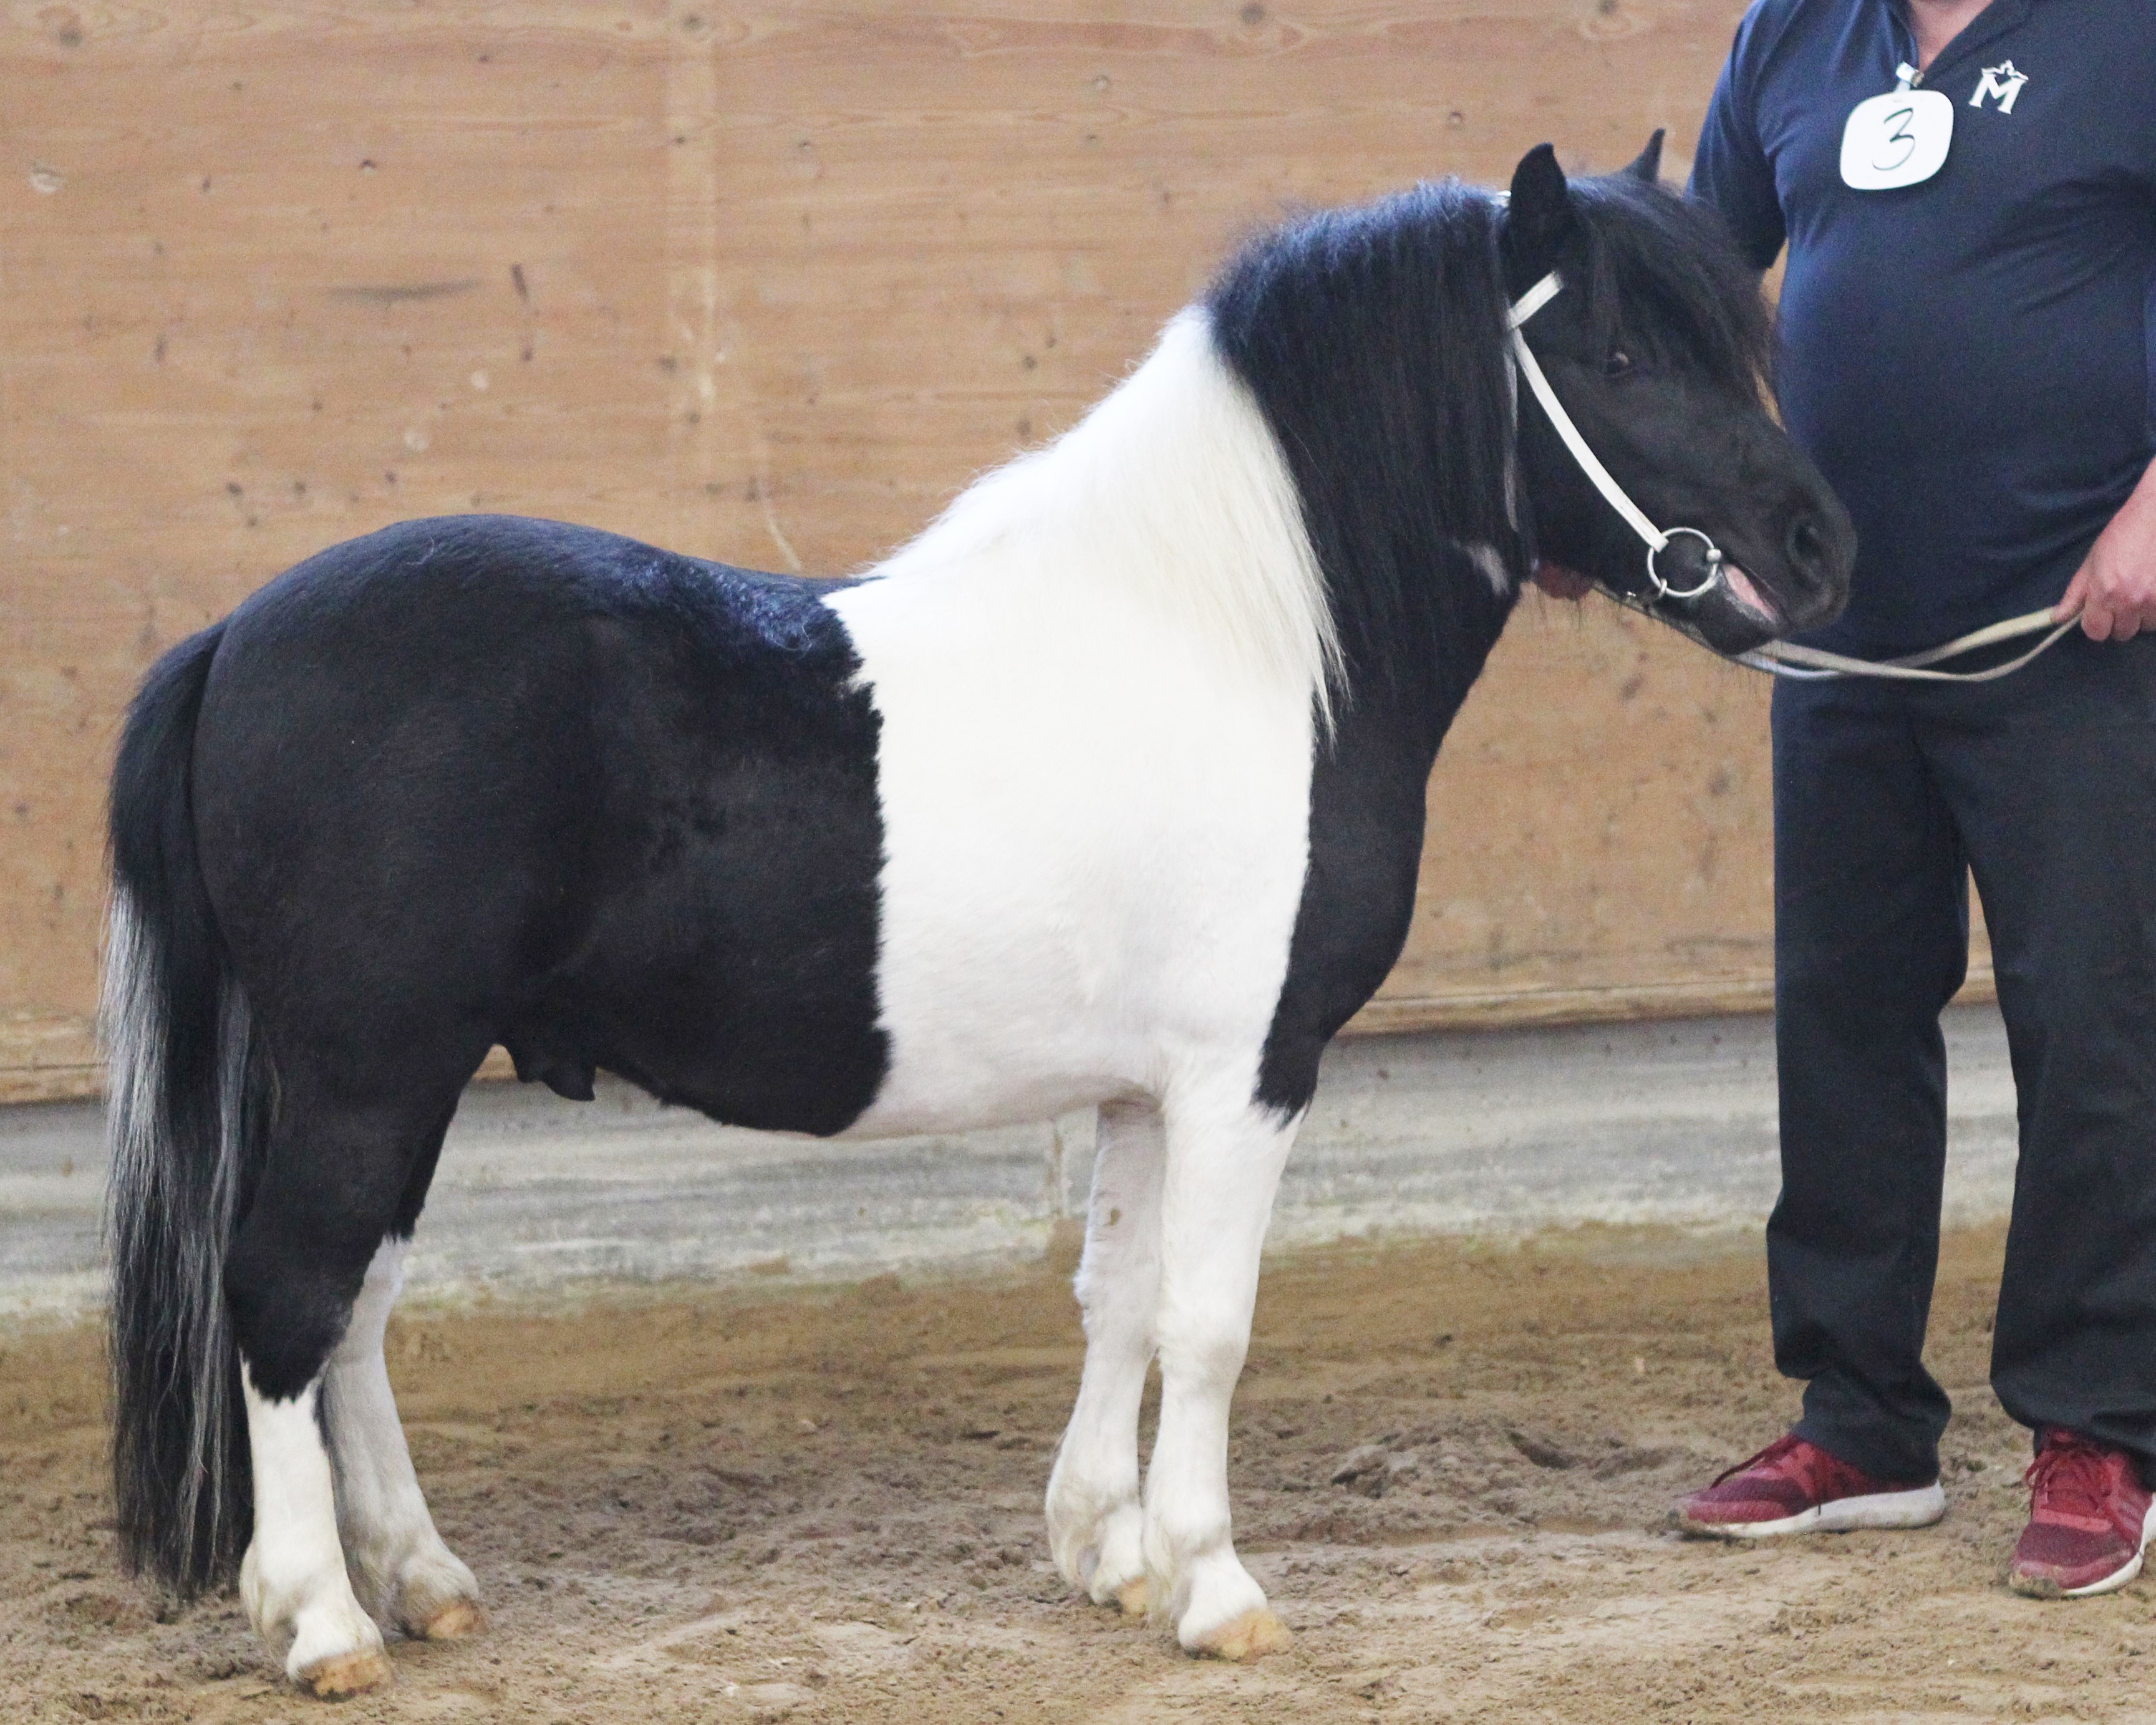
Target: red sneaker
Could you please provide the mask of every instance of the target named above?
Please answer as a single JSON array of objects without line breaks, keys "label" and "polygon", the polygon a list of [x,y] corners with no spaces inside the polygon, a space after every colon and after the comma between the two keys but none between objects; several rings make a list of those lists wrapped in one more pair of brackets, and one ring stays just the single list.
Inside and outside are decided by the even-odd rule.
[{"label": "red sneaker", "polygon": [[2109,1592],[2133,1582],[2143,1567],[2144,1548],[2156,1527],[2156,1502],[2142,1482],[2133,1458],[2128,1452],[2055,1427],[2042,1432],[2038,1455],[2024,1476],[2032,1490],[2031,1517],[2015,1548],[2007,1579],[2015,1592],[2036,1598],[2076,1598]]},{"label": "red sneaker", "polygon": [[1676,1524],[1686,1532],[1727,1538],[1757,1538],[1809,1532],[1838,1532],[1864,1528],[1915,1528],[1933,1524],[1945,1513],[1945,1498],[1940,1483],[1913,1484],[1881,1481],[1791,1434],[1722,1474],[1710,1486],[1681,1501],[1674,1510]]}]

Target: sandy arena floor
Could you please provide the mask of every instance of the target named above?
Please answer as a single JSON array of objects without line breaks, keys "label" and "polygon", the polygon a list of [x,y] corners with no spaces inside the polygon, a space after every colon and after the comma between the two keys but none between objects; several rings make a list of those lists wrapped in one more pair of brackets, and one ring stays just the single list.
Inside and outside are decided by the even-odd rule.
[{"label": "sandy arena floor", "polygon": [[[1068,1599],[1048,1562],[1038,1502],[1079,1367],[1079,1331],[1065,1282],[1053,1274],[916,1288],[887,1279],[830,1294],[680,1291],[545,1317],[484,1310],[418,1314],[392,1330],[392,1362],[418,1466],[444,1534],[479,1573],[493,1618],[483,1638],[449,1646],[394,1644],[396,1686],[339,1708],[340,1720],[813,1721],[1476,1721],[2153,1719],[2152,1583],[2106,1599],[2044,1606],[2009,1596],[1998,1579],[2022,1512],[2024,1443],[1983,1385],[1999,1236],[1950,1240],[1934,1320],[1933,1365],[1959,1404],[1947,1447],[1948,1521],[1923,1533],[1813,1537],[1757,1550],[1677,1540],[1663,1529],[1668,1500],[1781,1429],[1794,1398],[1768,1368],[1758,1250],[1596,1230],[1517,1247],[1444,1244],[1306,1252],[1270,1265],[1237,1414],[1231,1473],[1242,1550],[1297,1637],[1291,1651],[1245,1669],[1188,1660],[1165,1635]],[[0,1341],[0,1719],[306,1720],[324,1707],[281,1687],[230,1599],[164,1617],[115,1568],[102,1465],[97,1341],[80,1330]]]}]

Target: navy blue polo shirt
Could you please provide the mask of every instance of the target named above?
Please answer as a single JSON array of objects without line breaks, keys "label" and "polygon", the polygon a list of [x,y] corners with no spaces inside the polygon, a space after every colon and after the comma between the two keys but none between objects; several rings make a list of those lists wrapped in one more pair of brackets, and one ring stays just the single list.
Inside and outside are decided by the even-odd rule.
[{"label": "navy blue polo shirt", "polygon": [[1787,243],[1778,382],[1784,419],[1849,507],[1861,542],[1848,613],[1817,642],[1871,655],[1912,649],[2056,601],[2092,542],[2134,487],[2156,450],[2156,0],[1993,0],[1918,80],[1952,99],[1951,151],[1934,178],[1900,190],[1854,191],[1839,174],[1843,125],[1859,101],[1895,89],[1897,64],[1917,61],[1912,34],[1893,0],[1757,0],[1740,24],[1699,143],[1691,187],[1722,212],[1753,263],[1765,270]]}]

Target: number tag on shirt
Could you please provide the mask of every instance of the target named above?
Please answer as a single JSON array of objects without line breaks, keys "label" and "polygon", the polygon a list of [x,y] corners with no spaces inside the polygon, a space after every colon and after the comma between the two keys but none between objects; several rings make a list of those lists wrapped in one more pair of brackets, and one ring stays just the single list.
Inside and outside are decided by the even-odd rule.
[{"label": "number tag on shirt", "polygon": [[1952,100],[1940,91],[1909,89],[1908,81],[1915,73],[1907,65],[1901,68],[1902,88],[1857,104],[1845,123],[1840,156],[1840,173],[1846,185],[1859,190],[1892,189],[1918,184],[1934,176],[1945,162],[1951,143],[1954,117]]}]

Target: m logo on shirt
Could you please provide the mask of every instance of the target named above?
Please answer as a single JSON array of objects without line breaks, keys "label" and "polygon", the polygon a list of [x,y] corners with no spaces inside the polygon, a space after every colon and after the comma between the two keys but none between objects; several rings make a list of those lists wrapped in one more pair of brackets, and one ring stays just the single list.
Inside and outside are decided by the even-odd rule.
[{"label": "m logo on shirt", "polygon": [[2010,115],[2021,89],[2028,80],[2027,74],[2020,72],[2010,59],[1995,67],[1984,69],[1975,90],[1969,101],[1969,106],[1981,108],[1988,97],[1996,100],[1998,112]]}]

